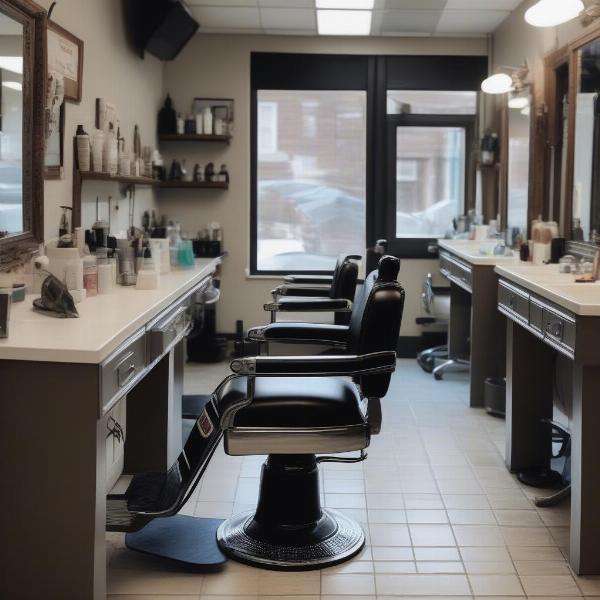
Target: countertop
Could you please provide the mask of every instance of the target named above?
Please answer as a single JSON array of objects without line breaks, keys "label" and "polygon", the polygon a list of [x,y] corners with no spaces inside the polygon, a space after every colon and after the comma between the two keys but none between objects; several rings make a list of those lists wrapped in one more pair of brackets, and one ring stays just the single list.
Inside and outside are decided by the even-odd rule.
[{"label": "countertop", "polygon": [[117,286],[111,293],[89,298],[76,305],[80,317],[75,319],[54,318],[33,311],[32,302],[39,295],[27,295],[25,301],[12,304],[9,325],[9,337],[0,341],[0,360],[16,360],[99,364],[124,341],[204,278],[214,272],[222,258],[197,259],[194,269],[174,269],[168,274],[161,275],[159,287],[153,290],[139,290],[134,287]]},{"label": "countertop", "polygon": [[[496,244],[496,240],[486,240],[482,241],[468,240],[461,240],[439,239],[438,242],[439,247],[448,251],[465,261],[474,265],[488,265],[493,266],[499,264],[515,264],[519,262],[519,256],[513,252],[513,256],[498,256],[491,254],[491,250]],[[480,250],[483,247],[489,250],[490,254],[482,254]]]},{"label": "countertop", "polygon": [[497,265],[495,271],[501,276],[560,306],[577,315],[586,316],[600,316],[600,282],[586,283],[575,283],[575,274],[562,274],[558,272],[558,265],[533,265],[529,263],[521,263],[517,265]]}]

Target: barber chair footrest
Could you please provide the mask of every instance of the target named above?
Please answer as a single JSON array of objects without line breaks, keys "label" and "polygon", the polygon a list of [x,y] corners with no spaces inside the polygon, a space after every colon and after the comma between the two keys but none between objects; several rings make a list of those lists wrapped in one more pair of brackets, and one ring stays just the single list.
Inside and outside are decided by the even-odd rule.
[{"label": "barber chair footrest", "polygon": [[132,550],[170,560],[197,571],[208,572],[214,572],[222,569],[227,559],[217,546],[216,533],[223,520],[219,519],[197,518],[184,515],[176,515],[171,517],[154,519],[139,532],[129,533],[125,536],[125,542],[127,547]]},{"label": "barber chair footrest", "polygon": [[[218,544],[223,552],[237,561],[268,569],[279,570],[312,570],[334,565],[347,560],[356,554],[363,548],[365,541],[364,533],[359,524],[339,512],[329,509],[323,509],[323,516],[316,528],[304,533],[305,538],[304,543],[299,544],[297,539],[300,532],[288,532],[288,536],[283,528],[276,537],[268,530],[264,531],[264,538],[278,537],[282,541],[289,537],[289,544],[259,538],[262,532],[260,526],[254,520],[254,511],[240,514],[229,519],[220,526],[217,533]],[[254,536],[248,533],[251,528]]]}]

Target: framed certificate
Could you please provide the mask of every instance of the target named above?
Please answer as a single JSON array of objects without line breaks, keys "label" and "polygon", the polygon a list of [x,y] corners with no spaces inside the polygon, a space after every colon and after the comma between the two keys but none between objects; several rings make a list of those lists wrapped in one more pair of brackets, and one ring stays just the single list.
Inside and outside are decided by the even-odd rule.
[{"label": "framed certificate", "polygon": [[63,76],[65,89],[64,98],[77,103],[81,101],[82,95],[83,53],[84,45],[83,41],[52,21],[48,21],[47,39],[48,57],[48,71],[56,72]]}]

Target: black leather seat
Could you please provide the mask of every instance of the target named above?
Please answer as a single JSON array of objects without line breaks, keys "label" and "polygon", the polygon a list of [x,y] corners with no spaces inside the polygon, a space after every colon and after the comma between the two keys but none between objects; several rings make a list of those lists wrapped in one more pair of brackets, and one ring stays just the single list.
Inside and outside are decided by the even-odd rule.
[{"label": "black leather seat", "polygon": [[[329,379],[277,377],[257,380],[253,394],[253,402],[235,414],[232,427],[327,427],[351,424],[364,424],[364,415],[360,408],[361,399],[356,387],[352,382],[340,379]],[[224,404],[235,402],[247,394],[247,378],[238,378],[230,381],[222,391],[221,399]]]},{"label": "black leather seat", "polygon": [[[259,502],[255,511],[234,516],[220,526],[217,536],[222,552],[240,561],[275,569],[304,569],[319,568],[349,559],[364,546],[364,535],[359,525],[346,516],[320,506],[318,463],[324,461],[363,461],[371,434],[379,432],[381,414],[379,401],[387,392],[392,371],[395,367],[395,351],[403,312],[404,292],[396,280],[399,269],[399,259],[387,256],[381,259],[378,270],[367,277],[363,293],[355,304],[347,335],[349,355],[306,357],[258,357],[237,359],[232,362],[232,370],[239,376],[225,384],[217,393],[226,453],[233,455],[270,455],[263,466]],[[333,454],[358,450],[362,454],[355,459],[328,456],[316,458],[316,454]]]},{"label": "black leather seat", "polygon": [[273,301],[264,305],[265,310],[271,312],[271,320],[275,323],[277,312],[311,312],[316,311],[335,312],[335,324],[347,324],[350,318],[349,314],[355,294],[358,274],[358,265],[355,261],[360,261],[362,257],[358,255],[339,255],[332,277],[324,276],[290,276],[287,282],[278,286],[271,291]]}]

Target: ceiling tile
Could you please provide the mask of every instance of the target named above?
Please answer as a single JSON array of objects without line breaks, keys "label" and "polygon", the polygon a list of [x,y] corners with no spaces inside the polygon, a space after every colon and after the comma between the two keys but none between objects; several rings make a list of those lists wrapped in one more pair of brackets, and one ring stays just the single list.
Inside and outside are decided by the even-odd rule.
[{"label": "ceiling tile", "polygon": [[446,10],[452,9],[485,10],[503,10],[512,11],[520,4],[522,0],[447,0]]},{"label": "ceiling tile", "polygon": [[260,11],[262,26],[266,29],[284,29],[309,30],[316,31],[316,11],[308,9],[299,9],[265,8],[261,8]]},{"label": "ceiling tile", "polygon": [[199,21],[201,28],[249,29],[260,29],[261,27],[258,8],[228,7],[192,7],[192,12],[195,18]]},{"label": "ceiling tile", "polygon": [[288,8],[315,8],[315,0],[258,0],[258,5],[261,7]]},{"label": "ceiling tile", "polygon": [[442,12],[433,10],[425,11],[403,10],[385,11],[383,17],[381,29],[382,34],[421,33],[431,33],[435,31]]},{"label": "ceiling tile", "polygon": [[256,7],[258,4],[258,0],[186,0],[186,4],[190,7],[201,6],[207,6],[215,8],[234,7]]},{"label": "ceiling tile", "polygon": [[268,35],[305,36],[315,36],[317,33],[316,27],[310,30],[292,29],[264,29],[263,32]]},{"label": "ceiling tile", "polygon": [[201,34],[208,34],[231,35],[262,35],[266,32],[261,28],[232,28],[206,27],[202,27],[197,31]]},{"label": "ceiling tile", "polygon": [[385,9],[401,10],[403,9],[416,10],[440,10],[444,9],[447,3],[447,0],[385,0]]},{"label": "ceiling tile", "polygon": [[490,33],[496,29],[506,18],[510,13],[509,11],[491,10],[445,10],[436,29],[436,33],[469,34],[483,34]]}]

